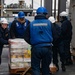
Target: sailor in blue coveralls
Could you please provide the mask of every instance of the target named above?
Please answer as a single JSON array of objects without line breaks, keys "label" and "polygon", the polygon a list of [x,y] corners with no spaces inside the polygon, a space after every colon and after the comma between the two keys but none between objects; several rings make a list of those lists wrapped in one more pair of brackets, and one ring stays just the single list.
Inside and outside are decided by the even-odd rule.
[{"label": "sailor in blue coveralls", "polygon": [[21,10],[18,14],[18,16],[17,20],[14,20],[11,24],[10,30],[10,34],[11,38],[23,38],[24,36],[24,32],[25,32],[27,25],[31,22],[29,20],[25,19],[25,13],[22,11]]},{"label": "sailor in blue coveralls", "polygon": [[49,66],[51,62],[52,52],[52,43],[53,39],[52,34],[52,28],[51,30],[52,23],[48,20],[46,16],[48,13],[47,9],[43,7],[39,7],[36,12],[38,14],[35,16],[35,20],[31,22],[29,26],[27,28],[25,32],[25,34],[24,39],[32,46],[31,51],[31,63],[32,71],[32,75],[40,75],[40,64],[41,62],[42,74],[43,75],[50,75],[50,71]]}]

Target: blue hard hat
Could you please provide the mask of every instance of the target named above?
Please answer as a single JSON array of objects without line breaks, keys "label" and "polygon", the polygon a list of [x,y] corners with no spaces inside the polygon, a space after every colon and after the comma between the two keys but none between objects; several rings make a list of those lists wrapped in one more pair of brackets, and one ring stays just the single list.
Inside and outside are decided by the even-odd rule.
[{"label": "blue hard hat", "polygon": [[44,7],[39,7],[36,11],[37,14],[46,13],[47,15],[48,12],[46,8]]},{"label": "blue hard hat", "polygon": [[22,11],[21,10],[18,14],[18,18],[24,18],[25,17],[25,13]]}]

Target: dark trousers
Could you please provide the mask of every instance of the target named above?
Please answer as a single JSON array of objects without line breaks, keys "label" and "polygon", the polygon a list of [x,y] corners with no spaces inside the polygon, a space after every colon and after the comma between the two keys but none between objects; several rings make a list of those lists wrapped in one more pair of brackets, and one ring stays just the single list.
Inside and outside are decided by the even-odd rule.
[{"label": "dark trousers", "polygon": [[66,61],[71,61],[71,57],[70,48],[70,40],[64,40],[64,47],[65,53]]},{"label": "dark trousers", "polygon": [[[41,65],[42,71],[42,75],[50,75],[50,71],[49,66],[51,62],[52,54],[51,47],[33,47],[31,50],[31,63],[32,71],[32,75],[40,75],[40,65]],[[40,63],[41,63],[42,64],[40,64]]]},{"label": "dark trousers", "polygon": [[65,55],[64,46],[62,45],[64,45],[62,41],[60,44],[55,45],[52,47],[53,55],[53,62],[57,67],[58,65],[58,55],[59,53],[61,64],[64,65],[65,63]]},{"label": "dark trousers", "polygon": [[4,45],[0,45],[0,65],[1,63],[1,58],[3,46]]},{"label": "dark trousers", "polygon": [[60,41],[59,48],[58,46],[59,50],[60,60],[62,63],[62,65],[64,65],[66,60],[65,53],[64,44],[63,40],[61,43]]},{"label": "dark trousers", "polygon": [[59,54],[58,47],[57,46],[53,46],[52,48],[53,54],[53,62],[57,67],[58,63],[58,52]]}]

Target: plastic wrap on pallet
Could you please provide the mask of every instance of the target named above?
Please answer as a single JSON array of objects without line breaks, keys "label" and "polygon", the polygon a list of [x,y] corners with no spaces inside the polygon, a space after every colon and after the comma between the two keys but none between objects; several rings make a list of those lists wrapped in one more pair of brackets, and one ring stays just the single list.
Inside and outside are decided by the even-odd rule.
[{"label": "plastic wrap on pallet", "polygon": [[10,41],[14,43],[11,44],[11,48],[26,48],[27,50],[28,46],[28,43],[23,40],[25,39],[10,39]]},{"label": "plastic wrap on pallet", "polygon": [[11,63],[11,69],[23,68],[31,66],[30,63],[24,62],[26,63],[22,62],[24,63]]},{"label": "plastic wrap on pallet", "polygon": [[30,66],[30,64],[29,64],[31,61],[31,49],[30,51],[31,48],[29,44],[24,41],[26,40],[22,39],[10,39],[11,42],[13,42],[10,46],[10,65],[11,69],[24,68],[28,66]]}]

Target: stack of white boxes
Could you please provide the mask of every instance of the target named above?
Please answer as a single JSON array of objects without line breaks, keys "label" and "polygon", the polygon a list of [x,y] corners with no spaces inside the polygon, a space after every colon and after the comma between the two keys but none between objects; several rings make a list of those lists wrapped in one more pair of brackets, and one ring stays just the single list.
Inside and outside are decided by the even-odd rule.
[{"label": "stack of white boxes", "polygon": [[9,55],[10,63],[9,64],[11,69],[24,68],[30,66],[31,58],[31,50],[29,49],[31,49],[29,44],[24,41],[26,40],[22,39],[10,39],[11,42],[13,42],[10,46],[10,57]]}]

